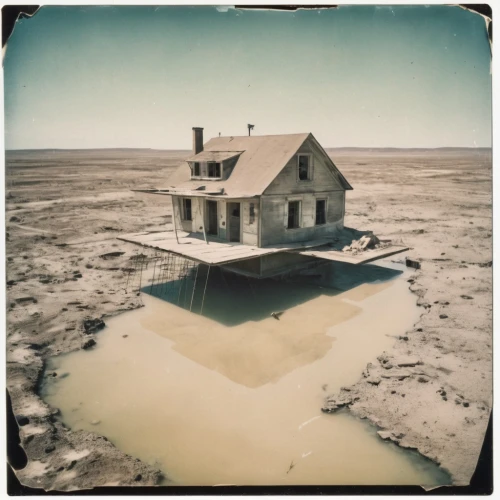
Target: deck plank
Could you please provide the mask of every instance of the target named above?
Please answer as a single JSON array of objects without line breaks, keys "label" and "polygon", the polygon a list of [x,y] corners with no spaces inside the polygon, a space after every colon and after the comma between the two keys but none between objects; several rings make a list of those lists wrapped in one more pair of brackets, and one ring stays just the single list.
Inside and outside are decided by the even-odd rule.
[{"label": "deck plank", "polygon": [[380,249],[366,250],[355,255],[333,249],[325,244],[327,240],[323,239],[297,243],[279,245],[261,248],[234,242],[229,242],[210,237],[208,245],[204,239],[192,234],[182,231],[177,231],[178,243],[174,231],[164,231],[162,232],[144,232],[122,235],[117,239],[150,248],[173,253],[186,258],[211,265],[220,265],[250,259],[261,256],[284,252],[300,253],[302,255],[333,261],[355,264],[364,264],[408,250],[406,247],[391,245]]},{"label": "deck plank", "polygon": [[337,250],[333,250],[327,247],[292,251],[295,253],[299,253],[302,255],[314,257],[332,261],[348,263],[358,265],[367,263],[397,254],[408,250],[408,247],[393,245],[391,245],[380,249],[366,250],[355,255]]}]

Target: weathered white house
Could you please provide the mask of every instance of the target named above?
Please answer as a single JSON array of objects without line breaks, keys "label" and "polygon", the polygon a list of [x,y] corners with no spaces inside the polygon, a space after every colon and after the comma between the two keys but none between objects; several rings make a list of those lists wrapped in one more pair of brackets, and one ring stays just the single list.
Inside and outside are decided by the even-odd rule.
[{"label": "weathered white house", "polygon": [[312,134],[229,137],[212,138],[203,146],[203,129],[196,127],[193,131],[193,153],[169,180],[170,194],[177,209],[176,214],[178,227],[186,231],[216,236],[222,240],[260,247],[328,238],[343,227],[345,208],[345,191],[353,189]]},{"label": "weathered white house", "polygon": [[165,187],[141,191],[153,194],[172,196],[175,237],[170,233],[138,233],[121,237],[123,240],[164,251],[206,264],[222,266],[231,271],[256,277],[274,276],[319,262],[317,258],[360,264],[402,251],[400,246],[374,250],[363,256],[347,255],[342,252],[342,247],[354,234],[344,230],[346,191],[353,189],[311,133],[262,136],[216,137],[203,144],[203,129],[196,126],[193,130],[193,152],[167,180]]}]

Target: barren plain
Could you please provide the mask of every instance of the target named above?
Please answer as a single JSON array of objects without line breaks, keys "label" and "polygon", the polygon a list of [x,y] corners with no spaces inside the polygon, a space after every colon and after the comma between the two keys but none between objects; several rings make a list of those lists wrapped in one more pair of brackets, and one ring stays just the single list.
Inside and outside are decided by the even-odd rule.
[{"label": "barren plain", "polygon": [[[118,450],[104,436],[66,428],[57,417],[58,410],[45,404],[37,395],[45,361],[49,356],[89,347],[100,338],[86,319],[102,319],[141,306],[141,298],[123,286],[139,248],[116,240],[119,233],[164,229],[171,219],[171,206],[167,197],[140,195],[130,189],[167,185],[169,175],[188,151],[130,150],[40,151],[14,151],[6,153],[7,363],[7,386],[18,425],[21,444],[28,458],[27,466],[15,472],[22,483],[35,488],[67,490],[106,485],[152,485],[160,483],[163,473]],[[408,256],[421,264],[407,284],[416,295],[423,315],[417,325],[394,340],[394,346],[367,366],[358,383],[326,398],[324,411],[346,406],[357,417],[367,418],[380,428],[379,435],[431,458],[450,473],[455,485],[467,484],[475,468],[491,410],[492,398],[492,223],[491,150],[442,149],[436,150],[329,150],[333,160],[355,189],[347,195],[345,224],[409,246]]]}]

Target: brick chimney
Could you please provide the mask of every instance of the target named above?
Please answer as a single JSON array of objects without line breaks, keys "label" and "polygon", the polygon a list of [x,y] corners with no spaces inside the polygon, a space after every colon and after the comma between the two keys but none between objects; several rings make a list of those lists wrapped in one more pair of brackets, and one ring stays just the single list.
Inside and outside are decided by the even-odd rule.
[{"label": "brick chimney", "polygon": [[193,132],[193,152],[194,154],[198,154],[199,152],[203,151],[203,128],[199,127],[194,127],[192,128]]}]

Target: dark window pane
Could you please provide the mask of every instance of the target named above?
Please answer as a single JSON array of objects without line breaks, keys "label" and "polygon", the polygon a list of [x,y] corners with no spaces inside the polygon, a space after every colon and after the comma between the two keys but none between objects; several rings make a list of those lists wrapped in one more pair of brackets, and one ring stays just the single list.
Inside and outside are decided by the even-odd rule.
[{"label": "dark window pane", "polygon": [[184,220],[192,221],[192,208],[191,199],[185,198],[184,201]]},{"label": "dark window pane", "polygon": [[326,200],[316,200],[316,225],[323,224],[327,223],[326,222]]},{"label": "dark window pane", "polygon": [[298,160],[299,176],[299,180],[307,180],[310,178],[309,173],[309,156],[303,155],[299,155]]},{"label": "dark window pane", "polygon": [[209,163],[208,164],[208,177],[219,178],[221,177],[221,164],[219,163],[211,162]]},{"label": "dark window pane", "polygon": [[289,202],[288,209],[288,226],[287,226],[289,229],[294,228],[298,228],[299,226],[300,205],[300,201],[292,201],[294,202]]},{"label": "dark window pane", "polygon": [[255,220],[255,205],[254,203],[250,203],[249,210],[249,224],[253,224]]},{"label": "dark window pane", "polygon": [[200,176],[200,164],[197,162],[195,162],[194,165],[194,176]]}]

